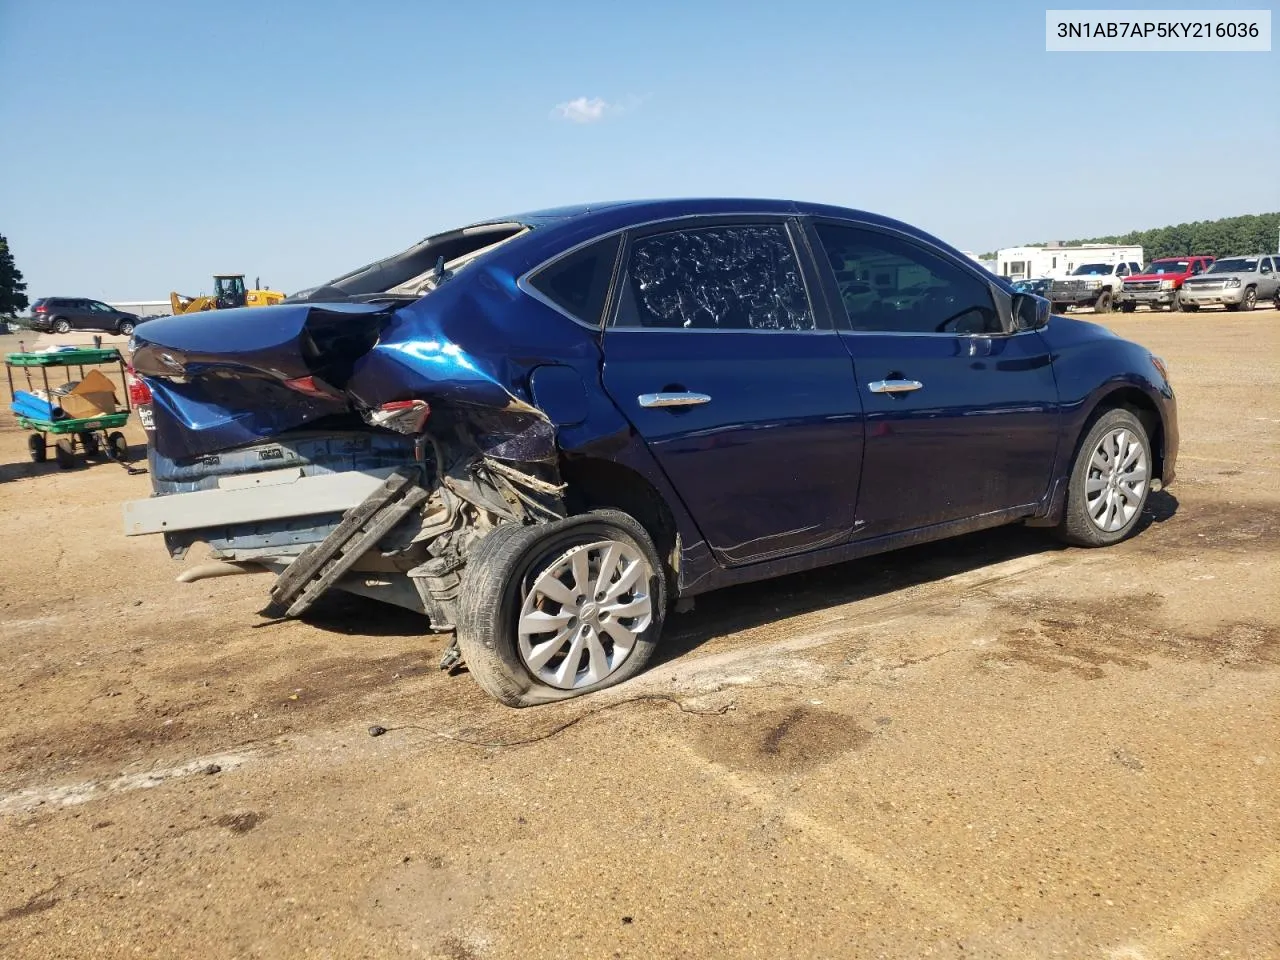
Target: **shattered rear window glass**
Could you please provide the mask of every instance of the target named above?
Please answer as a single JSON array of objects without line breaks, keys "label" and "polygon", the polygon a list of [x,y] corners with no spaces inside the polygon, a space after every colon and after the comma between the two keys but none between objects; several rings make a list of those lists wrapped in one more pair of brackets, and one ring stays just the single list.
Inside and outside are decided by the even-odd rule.
[{"label": "shattered rear window glass", "polygon": [[618,326],[677,329],[739,329],[787,331],[813,331],[815,323],[802,280],[799,266],[784,225],[739,225],[681,231],[645,237],[632,243],[628,273],[618,320]]}]

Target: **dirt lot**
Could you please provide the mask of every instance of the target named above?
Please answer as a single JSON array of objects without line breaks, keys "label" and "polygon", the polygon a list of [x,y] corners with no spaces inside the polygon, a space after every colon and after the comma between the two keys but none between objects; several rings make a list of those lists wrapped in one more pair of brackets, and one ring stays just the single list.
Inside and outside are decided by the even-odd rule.
[{"label": "dirt lot", "polygon": [[269,581],[257,575],[181,585],[159,542],[120,535],[120,501],[147,495],[148,481],[107,463],[69,472],[27,463],[24,436],[7,422],[0,432],[0,698],[0,957],[54,956],[821,957],[1259,958],[1280,956],[1280,313],[1149,315],[1105,318],[1167,358],[1180,399],[1183,441],[1179,483],[1151,501],[1147,530],[1110,551],[1058,550],[1037,530],[1008,529],[699,599],[697,611],[674,619],[662,664],[625,687],[572,704],[514,712],[491,703],[465,678],[435,671],[443,640],[422,634],[419,619],[355,599],[329,601],[307,622],[268,622],[258,615]]}]

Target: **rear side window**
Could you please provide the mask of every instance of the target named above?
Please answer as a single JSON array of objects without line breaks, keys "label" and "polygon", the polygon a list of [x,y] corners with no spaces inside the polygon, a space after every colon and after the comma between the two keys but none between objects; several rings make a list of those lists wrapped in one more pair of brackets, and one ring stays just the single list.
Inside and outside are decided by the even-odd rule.
[{"label": "rear side window", "polygon": [[636,328],[776,331],[811,331],[816,326],[794,249],[784,224],[729,225],[676,231],[637,238],[632,243],[616,326]]},{"label": "rear side window", "polygon": [[581,322],[594,326],[599,325],[612,279],[620,235],[598,241],[555,261],[531,276],[529,282],[531,286],[560,309]]}]

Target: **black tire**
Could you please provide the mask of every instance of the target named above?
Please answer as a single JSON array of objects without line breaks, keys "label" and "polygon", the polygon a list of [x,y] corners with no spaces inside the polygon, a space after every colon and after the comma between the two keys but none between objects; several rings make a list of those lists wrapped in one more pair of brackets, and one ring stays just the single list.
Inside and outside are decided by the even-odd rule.
[{"label": "black tire", "polygon": [[100,445],[98,435],[91,431],[84,431],[77,434],[77,437],[86,456],[95,456],[99,453]]},{"label": "black tire", "polygon": [[120,322],[117,327],[116,332],[118,335],[125,336],[131,336],[135,328],[134,322],[126,320]]},{"label": "black tire", "polygon": [[65,334],[70,332],[71,328],[70,323],[64,318],[56,318],[53,323],[52,328],[52,332],[59,334]]},{"label": "black tire", "polygon": [[1200,308],[1200,304],[1188,303],[1180,303],[1179,307],[1182,312],[1192,312],[1190,313],[1198,312]]},{"label": "black tire", "polygon": [[47,462],[47,448],[44,436],[38,433],[29,435],[28,440],[28,446],[30,459],[34,462],[39,463]]},{"label": "black tire", "polygon": [[[656,650],[666,611],[666,586],[662,565],[649,534],[632,517],[618,511],[601,510],[548,523],[529,526],[511,524],[499,527],[478,544],[470,556],[463,575],[457,611],[457,642],[469,671],[483,690],[507,706],[522,707],[563,700],[618,684],[642,671]],[[651,623],[639,636],[626,660],[601,681],[573,689],[562,689],[540,682],[521,658],[518,648],[517,625],[522,603],[535,576],[572,547],[608,538],[631,546],[645,558],[652,573],[646,586],[651,602]]]},{"label": "black tire", "polygon": [[59,468],[65,470],[72,468],[76,464],[76,459],[73,452],[70,440],[66,439],[60,439],[56,441],[54,450],[55,460]]},{"label": "black tire", "polygon": [[1246,311],[1251,311],[1256,308],[1257,300],[1257,294],[1255,286],[1248,286],[1244,292],[1244,296],[1239,308]]},{"label": "black tire", "polygon": [[1121,312],[1128,314],[1135,312],[1137,305],[1135,302],[1125,302],[1120,305]]},{"label": "black tire", "polygon": [[[1114,408],[1105,411],[1094,421],[1078,447],[1070,476],[1067,498],[1063,518],[1054,532],[1059,539],[1073,546],[1088,547],[1109,546],[1130,537],[1140,521],[1150,490],[1153,461],[1150,442],[1146,429],[1138,418],[1128,410]],[[1131,518],[1119,530],[1109,531],[1101,529],[1089,515],[1086,488],[1095,449],[1110,432],[1122,428],[1134,435],[1143,448],[1148,475],[1139,503]]]},{"label": "black tire", "polygon": [[1179,312],[1181,308],[1181,299],[1179,291],[1175,291],[1172,299],[1169,305],[1170,312]]},{"label": "black tire", "polygon": [[1104,314],[1111,312],[1112,298],[1110,293],[1103,291],[1098,297],[1094,304],[1094,313]]},{"label": "black tire", "polygon": [[1054,302],[1051,309],[1052,313],[1058,315],[1063,315],[1067,312],[1068,305],[1060,302]]},{"label": "black tire", "polygon": [[129,451],[127,440],[121,432],[114,431],[107,435],[106,454],[108,458],[116,461],[123,462],[128,461]]}]

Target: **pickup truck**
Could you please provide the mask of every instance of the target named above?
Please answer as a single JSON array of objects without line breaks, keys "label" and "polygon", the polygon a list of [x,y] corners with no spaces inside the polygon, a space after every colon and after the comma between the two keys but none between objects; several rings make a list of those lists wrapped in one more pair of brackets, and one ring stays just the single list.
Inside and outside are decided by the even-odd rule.
[{"label": "pickup truck", "polygon": [[1125,278],[1118,301],[1121,311],[1131,313],[1140,305],[1145,304],[1154,311],[1162,307],[1178,312],[1182,307],[1181,291],[1185,281],[1206,271],[1213,264],[1215,257],[1206,255],[1193,255],[1184,257],[1161,258],[1154,260],[1139,273]]},{"label": "pickup truck", "polygon": [[1063,313],[1070,306],[1081,307],[1092,306],[1096,313],[1108,313],[1120,293],[1124,278],[1141,272],[1140,264],[1134,262],[1122,263],[1093,263],[1080,265],[1067,278],[1054,281],[1046,295],[1052,301],[1054,313]]}]

